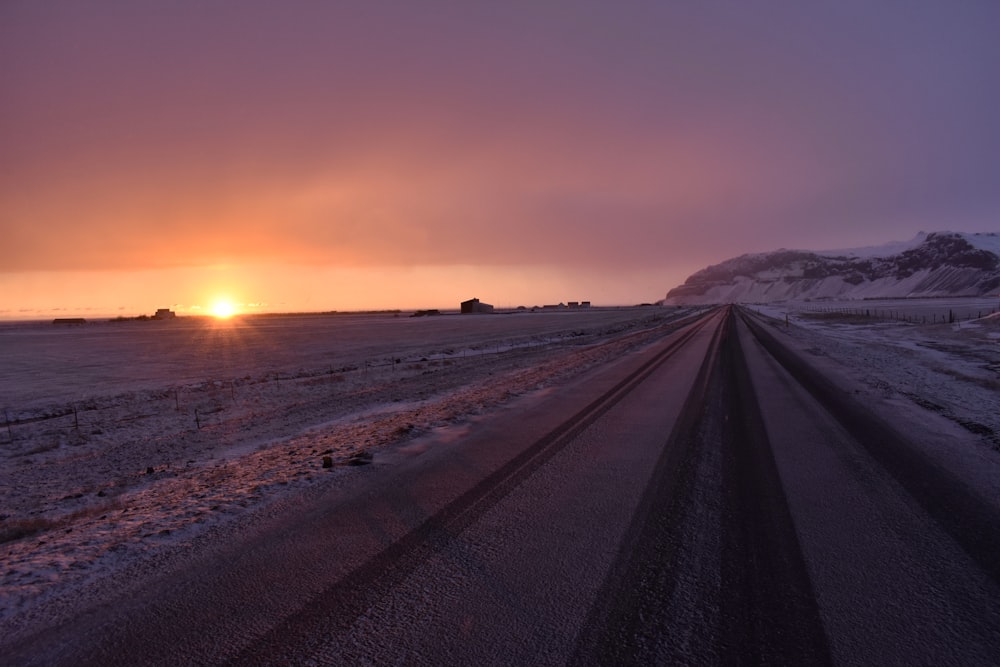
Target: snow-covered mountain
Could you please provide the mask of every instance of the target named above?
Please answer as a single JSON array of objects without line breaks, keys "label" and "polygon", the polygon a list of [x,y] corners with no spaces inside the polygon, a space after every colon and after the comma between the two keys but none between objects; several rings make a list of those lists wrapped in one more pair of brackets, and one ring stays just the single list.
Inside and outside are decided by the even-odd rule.
[{"label": "snow-covered mountain", "polygon": [[936,232],[919,235],[908,242],[865,248],[831,251],[780,250],[764,253],[743,255],[706,268],[690,276],[684,284],[669,291],[663,303],[671,305],[735,302],[764,302],[811,299],[843,299],[995,295],[1000,289],[1000,233],[970,233]]}]

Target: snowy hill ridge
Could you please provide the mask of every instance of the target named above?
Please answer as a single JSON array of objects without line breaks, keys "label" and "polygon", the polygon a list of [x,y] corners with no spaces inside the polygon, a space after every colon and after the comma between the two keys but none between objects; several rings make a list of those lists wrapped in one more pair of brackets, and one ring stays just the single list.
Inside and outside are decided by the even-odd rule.
[{"label": "snowy hill ridge", "polygon": [[933,232],[919,234],[911,241],[867,248],[833,251],[780,250],[764,253],[743,255],[706,268],[691,275],[684,284],[669,291],[663,303],[670,305],[737,302],[765,302],[812,299],[845,299],[995,295],[1000,289],[1000,233]]}]

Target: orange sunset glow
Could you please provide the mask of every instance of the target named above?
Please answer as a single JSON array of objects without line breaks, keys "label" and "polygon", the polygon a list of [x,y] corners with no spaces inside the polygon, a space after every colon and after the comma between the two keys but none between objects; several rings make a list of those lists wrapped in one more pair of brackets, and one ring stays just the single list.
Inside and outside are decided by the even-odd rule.
[{"label": "orange sunset glow", "polygon": [[169,305],[182,314],[216,312],[214,290],[239,288],[233,312],[454,307],[474,294],[504,307],[583,299],[607,306],[655,301],[694,271],[732,255],[781,247],[849,247],[911,237],[921,229],[991,230],[1000,211],[1000,152],[994,123],[997,7],[990,2],[930,10],[910,25],[888,10],[860,2],[812,7],[792,2],[714,10],[671,3],[592,6],[443,2],[432,11],[411,3],[233,3],[144,5],[101,1],[7,2],[0,6],[0,167],[0,236],[0,319],[77,315],[136,315]]}]

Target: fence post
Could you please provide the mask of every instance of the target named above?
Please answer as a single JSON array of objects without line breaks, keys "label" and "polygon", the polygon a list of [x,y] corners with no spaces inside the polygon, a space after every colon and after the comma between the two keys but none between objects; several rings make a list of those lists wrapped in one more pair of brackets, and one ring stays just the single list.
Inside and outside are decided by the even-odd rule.
[{"label": "fence post", "polygon": [[199,431],[201,427],[199,414],[197,408],[194,408],[194,413],[196,421],[196,426]]}]

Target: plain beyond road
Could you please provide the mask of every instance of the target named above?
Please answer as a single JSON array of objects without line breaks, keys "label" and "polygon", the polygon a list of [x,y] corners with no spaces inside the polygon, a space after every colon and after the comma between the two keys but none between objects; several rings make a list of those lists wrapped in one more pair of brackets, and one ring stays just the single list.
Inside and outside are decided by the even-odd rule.
[{"label": "plain beyond road", "polygon": [[[527,392],[451,429],[429,431],[378,447],[372,464],[283,492],[251,521],[230,520],[165,547],[137,493],[125,493],[107,515],[77,525],[89,545],[114,525],[146,520],[132,566],[98,572],[44,604],[23,597],[24,613],[5,619],[3,652],[15,665],[220,664],[724,664],[991,664],[1000,652],[1000,483],[998,452],[962,425],[858,384],[816,346],[816,339],[744,309],[723,307],[611,335],[549,358],[577,356],[578,371],[542,392]],[[239,467],[266,465],[269,456],[297,460],[303,448],[325,442],[329,427],[266,446],[240,460]],[[187,495],[203,499],[214,490],[198,477],[172,471],[157,482],[180,480]],[[511,372],[491,365],[485,385],[523,386],[524,369]],[[602,350],[599,363],[581,366],[578,355]],[[219,484],[231,468],[210,466]],[[335,397],[338,382],[315,385]]]},{"label": "plain beyond road", "polygon": [[592,308],[588,310],[467,316],[449,315],[415,318],[395,314],[276,316],[246,316],[223,320],[195,317],[164,321],[93,321],[81,326],[58,326],[50,322],[0,323],[0,406],[12,410],[83,400],[97,395],[180,386],[191,383],[322,372],[330,369],[380,367],[398,359],[410,362],[425,358],[458,358],[514,346],[535,345],[596,329],[621,328],[648,317],[687,311],[675,308],[641,307],[637,308]]}]

